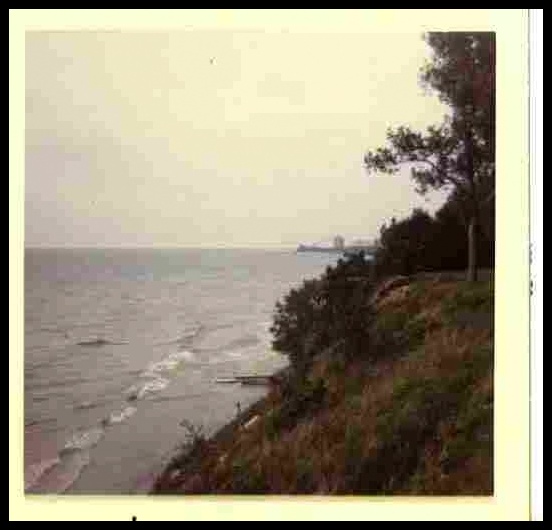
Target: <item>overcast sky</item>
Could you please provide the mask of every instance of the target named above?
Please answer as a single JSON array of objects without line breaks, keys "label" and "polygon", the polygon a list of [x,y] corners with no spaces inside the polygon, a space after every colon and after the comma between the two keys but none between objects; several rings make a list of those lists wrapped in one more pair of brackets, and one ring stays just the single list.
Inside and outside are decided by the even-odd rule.
[{"label": "overcast sky", "polygon": [[26,33],[26,118],[25,237],[27,246],[287,246],[330,239],[334,236],[373,238],[391,216],[402,217],[419,205],[432,212],[442,203],[444,194],[417,196],[407,170],[396,176],[368,177],[362,167],[364,151],[384,144],[386,127],[404,124],[419,128],[441,121],[445,110],[435,96],[425,95],[418,83],[418,71],[430,52],[420,34],[312,34],[191,30],[159,33],[84,32]]}]

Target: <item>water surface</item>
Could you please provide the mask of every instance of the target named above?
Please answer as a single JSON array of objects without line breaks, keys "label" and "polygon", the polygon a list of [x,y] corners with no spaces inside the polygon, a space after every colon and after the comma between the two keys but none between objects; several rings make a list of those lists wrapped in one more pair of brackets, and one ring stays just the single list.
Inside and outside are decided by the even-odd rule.
[{"label": "water surface", "polygon": [[285,365],[286,359],[271,350],[269,329],[275,302],[304,279],[320,274],[328,264],[335,262],[336,255],[273,250],[77,249],[28,249],[25,253],[25,484],[27,492],[126,493],[144,491],[186,434],[179,423],[184,419],[203,427],[205,434],[211,434],[235,414],[237,401],[243,408],[265,394],[264,388],[216,383],[216,379],[238,375],[271,373]]}]

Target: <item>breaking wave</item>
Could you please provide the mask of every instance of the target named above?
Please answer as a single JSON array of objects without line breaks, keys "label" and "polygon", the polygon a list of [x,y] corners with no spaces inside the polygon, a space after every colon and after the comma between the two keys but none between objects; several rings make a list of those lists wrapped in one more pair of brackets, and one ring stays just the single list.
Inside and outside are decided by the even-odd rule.
[{"label": "breaking wave", "polygon": [[109,417],[105,421],[105,425],[111,425],[121,423],[133,415],[137,411],[136,407],[130,406],[126,406],[123,410],[119,412],[115,412],[111,413]]},{"label": "breaking wave", "polygon": [[104,435],[104,430],[99,427],[94,427],[94,428],[87,430],[74,433],[66,442],[60,454],[78,450],[89,449],[96,445]]}]

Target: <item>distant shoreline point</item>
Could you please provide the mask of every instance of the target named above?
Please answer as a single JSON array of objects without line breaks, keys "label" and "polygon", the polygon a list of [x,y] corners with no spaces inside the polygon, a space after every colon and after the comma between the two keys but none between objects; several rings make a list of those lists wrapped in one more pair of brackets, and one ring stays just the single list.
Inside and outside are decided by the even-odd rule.
[{"label": "distant shoreline point", "polygon": [[341,254],[354,253],[358,253],[362,252],[366,255],[373,255],[375,250],[373,247],[365,246],[349,246],[340,248],[336,247],[328,247],[312,245],[308,245],[300,244],[295,251],[298,253],[308,252],[327,253]]},{"label": "distant shoreline point", "polygon": [[297,252],[322,252],[337,253],[341,253],[345,250],[333,247],[324,247],[314,246],[302,245],[302,244],[297,247]]}]

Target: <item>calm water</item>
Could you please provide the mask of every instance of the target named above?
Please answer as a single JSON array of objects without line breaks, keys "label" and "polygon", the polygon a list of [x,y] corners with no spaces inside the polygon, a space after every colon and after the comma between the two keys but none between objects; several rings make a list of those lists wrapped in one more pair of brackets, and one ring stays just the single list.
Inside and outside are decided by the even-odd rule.
[{"label": "calm water", "polygon": [[336,257],[328,254],[297,254],[291,251],[229,250],[27,250],[25,254],[25,479],[26,492],[127,493],[147,490],[155,473],[159,471],[186,435],[179,423],[184,419],[201,426],[208,435],[234,416],[238,400],[243,408],[263,395],[264,388],[217,383],[215,379],[243,374],[270,373],[285,365],[285,358],[271,350],[269,328],[275,302],[305,278],[319,275]]}]

